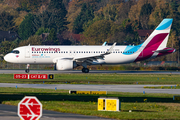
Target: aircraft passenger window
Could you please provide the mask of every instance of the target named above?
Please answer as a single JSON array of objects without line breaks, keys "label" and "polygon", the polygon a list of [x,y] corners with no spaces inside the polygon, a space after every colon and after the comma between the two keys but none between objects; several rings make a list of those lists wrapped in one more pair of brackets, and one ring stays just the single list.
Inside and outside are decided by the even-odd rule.
[{"label": "aircraft passenger window", "polygon": [[32,51],[32,53],[33,53],[33,52]]},{"label": "aircraft passenger window", "polygon": [[85,51],[84,52],[85,54]]},{"label": "aircraft passenger window", "polygon": [[94,52],[95,54],[95,51]]}]

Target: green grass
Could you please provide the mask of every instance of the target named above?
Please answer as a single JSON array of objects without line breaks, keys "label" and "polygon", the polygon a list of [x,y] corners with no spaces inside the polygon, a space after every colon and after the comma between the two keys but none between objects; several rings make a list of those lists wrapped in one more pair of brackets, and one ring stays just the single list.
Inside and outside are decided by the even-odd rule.
[{"label": "green grass", "polygon": [[160,86],[156,87],[152,86],[150,87],[148,86],[144,86],[144,88],[153,89],[180,89],[179,83],[178,85],[175,86],[177,87],[173,86]]},{"label": "green grass", "polygon": [[56,74],[54,75],[55,79],[51,80],[52,79],[42,80],[38,80],[18,79],[13,79],[13,74],[0,74],[0,83],[22,83],[39,84],[43,84],[43,80],[45,82],[45,84],[81,84],[88,84],[89,81],[89,84],[137,84],[138,81],[138,84],[180,84],[180,80],[179,79],[180,75],[170,75],[172,74],[166,75],[157,75],[152,74],[148,75],[136,74]]},{"label": "green grass", "polygon": [[[82,95],[68,94],[68,90],[61,90],[43,89],[21,88],[0,88],[0,103],[12,105],[16,105],[17,106],[20,101],[21,100],[22,100],[24,96],[35,96],[40,100],[43,105],[43,109],[56,111],[68,113],[74,113],[86,115],[90,115],[108,118],[121,119],[179,119],[180,117],[180,101],[173,101],[173,95],[169,94],[154,94],[146,93],[145,95],[141,93],[132,93],[112,92],[108,92],[108,95]],[[109,97],[117,97],[120,99],[121,103],[121,112],[113,112],[101,111],[97,111],[97,100],[100,96]],[[132,110],[131,114],[127,111]]]}]

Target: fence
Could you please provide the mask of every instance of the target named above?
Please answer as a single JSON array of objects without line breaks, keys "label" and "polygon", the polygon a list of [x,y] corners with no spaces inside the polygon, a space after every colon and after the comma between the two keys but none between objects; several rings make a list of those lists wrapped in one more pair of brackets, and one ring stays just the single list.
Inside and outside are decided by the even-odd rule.
[{"label": "fence", "polygon": [[[169,64],[168,62],[166,65],[166,63],[162,65],[161,64],[157,65],[142,63],[132,63],[128,64],[114,65],[105,65],[99,66],[101,65],[95,65],[89,66],[87,67],[91,70],[180,70],[180,64],[176,63]],[[4,61],[0,61],[0,69],[26,69],[26,64],[18,64],[8,63]],[[54,64],[49,65],[45,64],[32,64],[31,66],[31,63],[29,69],[33,69],[38,70],[43,69],[50,70],[54,70]],[[82,66],[80,67],[75,68],[75,70],[81,70],[82,68]]]}]

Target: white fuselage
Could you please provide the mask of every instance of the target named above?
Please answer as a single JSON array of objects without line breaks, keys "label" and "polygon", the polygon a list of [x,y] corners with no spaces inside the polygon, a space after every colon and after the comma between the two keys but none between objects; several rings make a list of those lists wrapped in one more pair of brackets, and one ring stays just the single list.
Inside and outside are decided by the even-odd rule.
[{"label": "white fuselage", "polygon": [[[19,51],[19,54],[11,53],[8,54],[4,57],[6,61],[13,63],[32,64],[50,64],[55,63],[55,59],[58,58],[71,58],[75,60],[76,59],[80,58],[84,58],[92,56],[98,56],[102,54],[106,53],[111,46],[26,46],[22,47],[19,47],[13,50],[15,51]],[[112,53],[107,55],[105,55],[103,59],[98,59],[94,61],[93,61],[92,65],[95,64],[118,64],[129,63],[134,62],[134,61],[140,53],[140,51],[123,51],[125,50],[127,46],[115,46]],[[123,54],[123,52],[127,52],[132,53],[131,55],[127,55]]]}]

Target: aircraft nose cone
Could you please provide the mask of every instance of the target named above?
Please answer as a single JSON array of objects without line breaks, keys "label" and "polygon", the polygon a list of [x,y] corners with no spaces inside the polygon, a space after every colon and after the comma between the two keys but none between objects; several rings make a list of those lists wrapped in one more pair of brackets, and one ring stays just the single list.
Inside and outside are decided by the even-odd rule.
[{"label": "aircraft nose cone", "polygon": [[9,55],[8,54],[4,56],[4,60],[8,62],[10,62],[11,59]]}]

